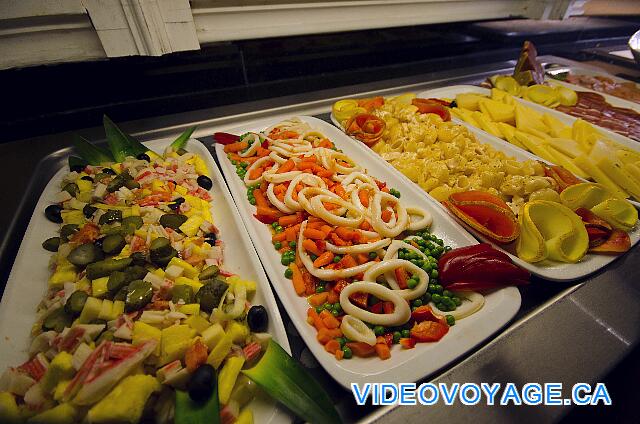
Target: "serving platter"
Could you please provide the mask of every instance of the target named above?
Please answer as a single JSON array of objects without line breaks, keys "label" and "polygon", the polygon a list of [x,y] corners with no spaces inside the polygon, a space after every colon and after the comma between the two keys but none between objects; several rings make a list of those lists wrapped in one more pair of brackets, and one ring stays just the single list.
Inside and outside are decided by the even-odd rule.
[{"label": "serving platter", "polygon": [[[397,344],[390,359],[382,361],[376,357],[368,358],[356,358],[338,361],[317,342],[315,328],[307,323],[307,298],[297,296],[290,280],[284,277],[285,267],[280,264],[280,256],[273,246],[269,229],[252,216],[257,209],[247,201],[245,184],[237,175],[235,167],[226,156],[223,145],[216,145],[216,153],[230,190],[274,288],[301,336],[320,364],[340,384],[350,390],[350,383],[416,381],[434,373],[470,350],[499,330],[513,317],[520,307],[520,293],[515,287],[509,287],[487,294],[483,308],[469,317],[458,321],[444,338],[436,343],[420,343],[414,349],[402,350]],[[365,166],[370,174],[388,183],[389,187],[399,189],[406,204],[426,208],[433,216],[432,232],[442,238],[446,244],[454,248],[478,243],[461,226],[449,218],[444,210],[418,187],[407,183],[403,176],[359,142],[355,144],[352,139],[333,126],[317,118],[302,116],[301,119],[323,134],[357,163]],[[258,132],[278,122],[270,118],[224,130],[239,135],[249,131]]]},{"label": "serving platter", "polygon": [[[55,202],[55,196],[60,190],[60,182],[69,169],[65,166],[56,173],[46,186],[39,198],[20,246],[0,304],[0,338],[3,343],[0,358],[0,372],[11,366],[17,366],[27,360],[31,329],[34,323],[37,306],[47,290],[47,281],[50,274],[48,265],[51,254],[40,246],[44,240],[58,235],[59,225],[48,221],[43,212],[46,206]],[[224,261],[223,269],[256,282],[258,287],[252,303],[264,305],[269,313],[268,333],[289,353],[290,349],[283,322],[272,292],[257,255],[222,176],[209,150],[197,139],[189,139],[186,149],[204,158],[213,180],[211,211],[214,222],[220,232],[220,237],[224,244]],[[250,405],[257,422],[280,423],[291,423],[291,415],[264,394],[259,394]],[[143,143],[154,151],[161,151],[174,140],[161,139]]]},{"label": "serving platter", "polygon": [[[464,225],[462,221],[434,199],[432,200],[452,218],[481,241],[492,244],[496,248],[508,254],[515,263],[534,274],[551,281],[572,281],[582,278],[599,270],[616,259],[616,256],[588,254],[578,263],[574,264],[555,262],[546,260],[534,264],[522,260],[515,254],[516,250],[515,242],[505,245],[500,245],[471,228]],[[452,121],[467,128],[481,143],[485,143],[521,161],[530,160],[535,160],[550,164],[550,162],[508,142],[486,132],[457,118],[452,117]],[[422,98],[455,98],[456,93],[471,92],[482,94],[490,94],[488,90],[480,87],[468,85],[459,85],[429,90],[416,94]],[[406,184],[415,186],[418,190],[422,190],[420,187],[403,174],[397,171],[374,152],[369,152],[399,174]],[[640,228],[636,227],[629,234],[633,247],[640,239]],[[342,129],[341,125],[332,114],[331,119],[336,127]],[[640,206],[637,202],[632,202],[636,207]],[[363,145],[360,141],[352,139],[358,143]]]}]

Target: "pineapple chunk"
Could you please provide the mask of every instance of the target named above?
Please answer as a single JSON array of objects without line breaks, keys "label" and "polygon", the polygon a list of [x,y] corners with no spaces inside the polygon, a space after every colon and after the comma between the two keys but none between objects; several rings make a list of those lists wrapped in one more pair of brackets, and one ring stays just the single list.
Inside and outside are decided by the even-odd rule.
[{"label": "pineapple chunk", "polygon": [[234,356],[227,359],[218,376],[218,390],[219,400],[221,404],[227,404],[229,400],[232,390],[235,384],[240,371],[245,361],[244,357]]},{"label": "pineapple chunk", "polygon": [[162,333],[160,329],[140,321],[135,321],[133,328],[132,341],[133,345],[138,345],[145,341],[152,339],[157,341],[156,350],[155,354],[159,356],[161,352],[160,345]]},{"label": "pineapple chunk", "polygon": [[187,285],[192,287],[194,293],[197,293],[199,289],[203,286],[203,284],[195,280],[185,277],[178,277],[175,281],[174,285]]},{"label": "pineapple chunk", "polygon": [[183,186],[179,185],[178,184],[175,188],[175,191],[184,196],[185,195],[188,193],[188,189]]},{"label": "pineapple chunk", "polygon": [[112,301],[108,299],[103,299],[102,304],[100,312],[98,316],[98,319],[108,321],[112,319],[111,317],[113,312],[113,303]]},{"label": "pineapple chunk", "polygon": [[208,320],[196,314],[186,319],[184,322],[188,325],[193,329],[197,331],[198,334],[202,335],[204,331],[210,327],[210,324]]},{"label": "pineapple chunk", "polygon": [[236,424],[253,424],[254,422],[252,410],[248,407],[247,407],[242,410],[235,423]]},{"label": "pineapple chunk", "polygon": [[113,302],[112,312],[111,313],[110,320],[116,319],[117,318],[124,313],[125,307],[125,303],[122,301],[117,300]]},{"label": "pineapple chunk", "polygon": [[81,178],[78,178],[75,183],[78,187],[80,192],[90,192],[92,189],[92,182]]},{"label": "pineapple chunk", "polygon": [[188,325],[175,325],[161,330],[161,347],[160,360],[161,364],[165,364],[177,359],[182,358],[186,350],[191,345],[191,340],[196,334],[195,330],[191,329]]},{"label": "pineapple chunk", "polygon": [[196,277],[199,273],[197,269],[190,264],[183,260],[177,257],[172,258],[167,267],[167,273],[170,267],[175,266],[182,268],[184,271],[183,273],[185,277],[192,279]]},{"label": "pineapple chunk", "polygon": [[226,334],[222,326],[218,323],[216,323],[207,328],[203,331],[201,333],[203,341],[207,346],[210,351],[226,336]]},{"label": "pineapple chunk", "polygon": [[199,155],[195,155],[194,158],[194,165],[195,169],[198,174],[203,175],[210,177],[210,174],[208,169],[204,161]]},{"label": "pineapple chunk", "polygon": [[82,311],[78,319],[78,323],[88,323],[98,318],[100,314],[102,307],[102,300],[95,297],[88,297],[85,303]]},{"label": "pineapple chunk", "polygon": [[28,420],[28,423],[37,423],[70,424],[77,423],[81,413],[79,409],[70,403],[63,403],[38,414]]},{"label": "pineapple chunk", "polygon": [[207,359],[207,363],[208,363],[217,369],[228,354],[231,350],[232,342],[231,338],[225,334],[215,346],[211,351]]},{"label": "pineapple chunk", "polygon": [[16,402],[15,396],[11,393],[7,391],[2,391],[0,394],[0,421],[7,424],[18,424],[24,422],[20,414],[19,408]]},{"label": "pineapple chunk", "polygon": [[200,304],[196,303],[181,305],[178,307],[178,311],[187,315],[198,315],[200,312]]},{"label": "pineapple chunk", "polygon": [[107,285],[109,277],[102,277],[91,281],[92,289],[92,295],[95,297],[100,298],[104,296],[107,292]]},{"label": "pineapple chunk", "polygon": [[200,226],[204,221],[203,217],[197,215],[193,215],[186,220],[179,228],[184,234],[190,237],[196,235]]},{"label": "pineapple chunk", "polygon": [[66,211],[62,210],[61,214],[64,224],[75,224],[79,226],[83,225],[86,220],[81,210],[74,210]]},{"label": "pineapple chunk", "polygon": [[75,369],[73,366],[73,356],[69,353],[63,350],[54,357],[40,383],[42,391],[51,394],[58,384],[60,382],[64,380],[70,380],[75,373]]},{"label": "pineapple chunk", "polygon": [[236,321],[231,321],[227,326],[225,331],[228,336],[232,339],[233,343],[238,344],[244,344],[245,339],[249,336],[249,328],[245,325]]}]

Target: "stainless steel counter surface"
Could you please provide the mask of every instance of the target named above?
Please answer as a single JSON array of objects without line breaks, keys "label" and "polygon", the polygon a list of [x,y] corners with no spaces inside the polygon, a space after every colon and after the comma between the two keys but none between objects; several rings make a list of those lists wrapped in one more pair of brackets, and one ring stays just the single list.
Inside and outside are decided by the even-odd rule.
[{"label": "stainless steel counter surface", "polygon": [[[639,276],[640,248],[636,247],[595,275],[574,284],[557,283],[534,279],[531,285],[522,289],[523,304],[515,319],[497,336],[455,362],[453,366],[425,380],[437,382],[515,383],[519,388],[527,382],[562,382],[566,390],[578,382],[597,382],[640,341],[640,287]],[[323,91],[304,96],[276,97],[270,100],[126,123],[121,127],[144,140],[178,133],[189,125],[198,124],[197,138],[232,127],[239,123],[263,118],[307,114],[325,117],[335,99],[346,96],[374,94],[387,95],[461,83],[476,83],[498,72],[508,73],[513,61],[441,74],[429,73],[414,77]],[[0,145],[2,193],[4,207],[0,213],[0,226],[5,229],[0,247],[0,267],[3,286],[39,193],[47,182],[52,164],[62,164],[68,152],[69,134],[59,134]],[[458,401],[452,406],[438,405],[426,407],[356,407],[350,393],[339,388],[322,370],[320,380],[330,389],[343,416],[347,421],[384,422],[424,422],[433,418],[452,422],[545,422],[557,420],[569,410],[569,406],[541,407],[462,406]],[[103,139],[101,129],[93,128],[78,131],[91,140]],[[543,58],[542,60],[564,63],[561,58]],[[41,157],[46,160],[39,167]]]}]

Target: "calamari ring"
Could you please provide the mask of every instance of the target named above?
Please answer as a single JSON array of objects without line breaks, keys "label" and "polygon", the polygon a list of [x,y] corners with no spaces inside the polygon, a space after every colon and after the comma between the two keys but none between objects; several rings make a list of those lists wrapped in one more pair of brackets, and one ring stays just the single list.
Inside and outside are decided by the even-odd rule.
[{"label": "calamari ring", "polygon": [[[394,291],[374,282],[355,282],[346,286],[340,293],[340,304],[343,310],[348,314],[366,322],[377,325],[390,326],[397,326],[405,323],[411,318],[411,311],[407,302]],[[367,311],[354,305],[349,298],[353,293],[361,292],[371,294],[380,299],[391,301],[394,305],[394,312],[390,314],[378,314]]]},{"label": "calamari ring", "polygon": [[[411,231],[417,231],[426,228],[430,227],[432,223],[432,217],[430,213],[424,209],[416,207],[407,207],[406,210],[409,217],[409,221],[408,229]],[[421,216],[422,218],[416,222],[410,218],[413,216]]]},{"label": "calamari ring", "polygon": [[243,140],[250,141],[246,139],[248,139],[250,136],[253,140],[253,142],[245,152],[240,152],[237,154],[241,157],[247,157],[252,156],[256,153],[257,149],[261,144],[262,140],[260,135],[256,133],[248,133],[250,134],[243,139]]},{"label": "calamari ring", "polygon": [[269,162],[273,162],[270,156],[265,156],[257,160],[247,168],[247,171],[244,178],[244,182],[246,186],[254,185],[261,182],[264,178],[264,171],[258,178],[253,180],[249,178],[251,171],[260,167],[265,163]]},{"label": "calamari ring", "polygon": [[[311,207],[315,215],[330,224],[340,226],[344,226],[356,228],[361,224],[364,219],[364,214],[361,212],[352,204],[339,197],[330,196],[323,194],[319,194],[310,201]],[[351,217],[344,217],[337,215],[326,209],[323,202],[327,202],[341,206],[347,209],[347,213],[350,211],[355,212],[355,216]]]},{"label": "calamari ring", "polygon": [[284,197],[284,204],[292,210],[295,211],[300,211],[304,209],[299,202],[293,199],[293,194],[298,184],[302,183],[310,187],[326,188],[326,183],[319,177],[315,175],[311,174],[304,173],[299,175],[292,179],[288,187]]},{"label": "calamari ring", "polygon": [[[394,238],[407,228],[408,220],[408,215],[406,210],[395,196],[378,190],[374,195],[371,201],[371,224],[374,230],[384,237],[389,237]],[[393,227],[389,227],[381,218],[382,209],[388,202],[392,202],[396,204],[397,221]]]},{"label": "calamari ring", "polygon": [[[307,212],[312,215],[314,214],[314,209],[310,203],[309,198],[319,195],[325,195],[334,197],[336,199],[340,199],[340,197],[334,193],[325,188],[310,187],[306,187],[298,192],[298,201],[302,208]],[[341,213],[346,212],[345,208],[341,208],[345,211]]]},{"label": "calamari ring", "polygon": [[345,315],[342,319],[340,328],[345,337],[358,342],[362,342],[372,346],[376,344],[376,336],[372,329],[367,326],[363,321],[351,315]]},{"label": "calamari ring", "polygon": [[392,240],[389,238],[386,238],[370,243],[365,243],[348,246],[336,246],[326,241],[326,249],[331,252],[337,254],[343,255],[344,254],[351,254],[368,253],[373,251],[377,251],[376,252],[392,243]]},{"label": "calamari ring", "polygon": [[461,305],[457,307],[454,311],[450,311],[446,312],[442,311],[436,306],[434,302],[430,302],[429,305],[435,313],[442,315],[452,315],[455,319],[457,321],[472,315],[483,307],[485,301],[484,296],[479,293],[471,291],[467,291],[463,292],[453,292],[455,296],[459,297],[462,301]]},{"label": "calamari ring", "polygon": [[290,214],[296,211],[291,209],[284,203],[280,201],[277,197],[274,192],[274,184],[272,183],[268,185],[267,192],[267,196],[270,202],[280,211],[286,214]]},{"label": "calamari ring", "polygon": [[[391,259],[377,263],[369,268],[364,275],[364,280],[375,282],[380,275],[385,274],[385,279],[388,272],[392,272],[397,268],[402,267],[418,275],[420,280],[417,286],[412,289],[403,289],[395,288],[392,290],[405,300],[413,300],[419,298],[427,291],[429,280],[428,274],[421,268],[407,260],[401,259]],[[396,281],[395,287],[398,286]],[[387,282],[391,285],[388,279]]]}]

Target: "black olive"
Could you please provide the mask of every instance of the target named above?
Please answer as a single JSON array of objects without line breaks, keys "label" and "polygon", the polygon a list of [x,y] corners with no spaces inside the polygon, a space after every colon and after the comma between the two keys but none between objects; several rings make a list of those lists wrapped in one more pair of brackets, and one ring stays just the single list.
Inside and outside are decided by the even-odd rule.
[{"label": "black olive", "polygon": [[179,209],[180,205],[179,203],[171,203],[167,205],[171,210],[177,211]]},{"label": "black olive", "polygon": [[150,156],[145,153],[141,153],[135,157],[139,160],[143,160],[149,162],[151,161]]},{"label": "black olive", "polygon": [[112,169],[106,167],[101,170],[102,173],[110,175],[116,175],[116,172]]},{"label": "black olive", "polygon": [[89,205],[90,204],[88,204],[84,206],[83,211],[84,216],[88,219],[90,219],[97,210],[97,208]]},{"label": "black olive", "polygon": [[202,175],[197,178],[197,181],[198,185],[206,190],[210,190],[212,188],[213,184],[212,180],[209,177]]},{"label": "black olive", "polygon": [[103,242],[106,237],[102,237],[102,238],[97,239],[94,241],[94,245],[100,249],[102,249],[103,243]]},{"label": "black olive", "polygon": [[94,181],[92,177],[88,176],[84,176],[80,178],[83,180],[84,180],[92,182]]},{"label": "black olive", "polygon": [[210,240],[215,243],[216,239],[217,241],[217,237],[216,233],[212,233],[214,232],[205,234],[204,238],[208,240]]},{"label": "black olive", "polygon": [[174,202],[178,204],[181,204],[185,202],[185,199],[183,197],[179,197],[175,199]]},{"label": "black olive", "polygon": [[70,170],[73,172],[79,172],[77,173],[83,172],[84,168],[85,170],[86,165],[77,164],[72,166],[71,165]]},{"label": "black olive", "polygon": [[214,384],[217,384],[216,377],[216,370],[209,364],[203,364],[196,369],[191,376],[187,384],[188,393],[191,399],[196,402],[202,402],[208,399],[214,391]]},{"label": "black olive", "polygon": [[259,305],[253,305],[249,310],[247,316],[247,322],[251,331],[254,332],[265,332],[267,329],[269,320],[267,311],[263,306]]},{"label": "black olive", "polygon": [[46,207],[44,212],[48,220],[55,223],[61,223],[63,222],[62,218],[61,213],[63,209],[60,205],[54,204]]}]

